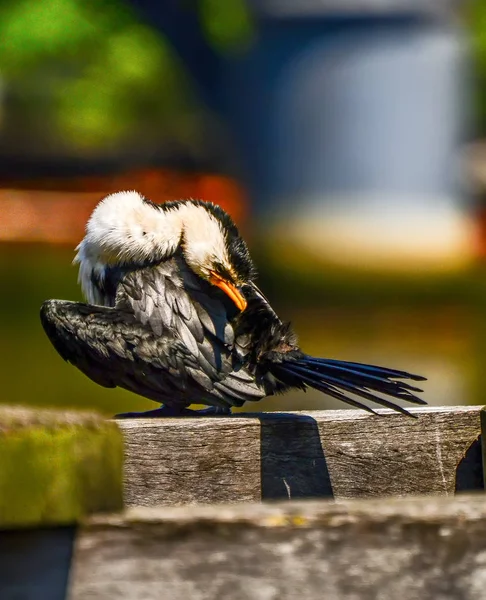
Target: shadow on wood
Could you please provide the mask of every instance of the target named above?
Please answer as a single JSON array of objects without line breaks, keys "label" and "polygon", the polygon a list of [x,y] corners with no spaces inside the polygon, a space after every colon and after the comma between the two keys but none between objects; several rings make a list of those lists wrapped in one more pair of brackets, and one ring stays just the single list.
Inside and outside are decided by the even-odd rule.
[{"label": "shadow on wood", "polygon": [[261,500],[311,498],[333,498],[333,492],[328,468],[322,445],[317,421],[309,415],[293,415],[277,413],[258,414],[261,425]]},{"label": "shadow on wood", "polygon": [[73,551],[76,527],[61,527],[61,528],[6,531],[0,531],[0,600],[64,600],[67,596],[68,579]]},{"label": "shadow on wood", "polygon": [[473,442],[467,450],[463,458],[459,463],[456,470],[456,477],[455,492],[462,492],[480,490],[484,490],[483,476],[482,449],[481,435],[479,438]]}]

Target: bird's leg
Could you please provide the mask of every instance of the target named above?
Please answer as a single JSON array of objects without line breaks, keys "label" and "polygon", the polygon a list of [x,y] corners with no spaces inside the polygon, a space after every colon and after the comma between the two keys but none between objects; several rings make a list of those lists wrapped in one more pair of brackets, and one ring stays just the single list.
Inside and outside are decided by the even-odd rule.
[{"label": "bird's leg", "polygon": [[140,418],[156,418],[179,417],[217,416],[222,416],[231,414],[231,407],[217,407],[211,406],[206,409],[194,410],[186,408],[161,405],[159,408],[151,410],[139,412],[130,412],[117,414],[112,418],[117,419]]}]

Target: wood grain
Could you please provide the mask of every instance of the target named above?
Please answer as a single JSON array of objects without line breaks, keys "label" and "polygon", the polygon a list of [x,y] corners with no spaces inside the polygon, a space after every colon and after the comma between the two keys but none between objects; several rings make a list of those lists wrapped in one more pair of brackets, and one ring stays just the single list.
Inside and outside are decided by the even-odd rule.
[{"label": "wood grain", "polygon": [[452,598],[479,600],[486,598],[485,576],[486,562],[486,503],[484,494],[447,498],[427,497],[402,499],[345,501],[299,501],[266,504],[132,509],[123,515],[91,518],[78,532],[70,581],[70,600],[243,600],[318,600],[322,598],[337,600],[385,600],[393,597],[402,600],[444,600]]},{"label": "wood grain", "polygon": [[380,417],[353,410],[280,413],[242,414],[222,418],[148,419],[119,421],[125,440],[125,501],[130,506],[173,505],[322,497],[349,498],[422,494],[450,495],[457,492],[483,488],[480,442],[480,406],[414,409],[417,419],[411,419],[385,409],[380,410]]}]

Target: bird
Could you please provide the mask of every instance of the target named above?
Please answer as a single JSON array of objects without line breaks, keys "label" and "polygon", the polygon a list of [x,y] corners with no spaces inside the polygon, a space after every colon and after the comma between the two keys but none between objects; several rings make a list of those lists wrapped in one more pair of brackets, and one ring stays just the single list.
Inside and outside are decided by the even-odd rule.
[{"label": "bird", "polygon": [[[423,381],[427,378],[400,370],[361,363],[312,356],[301,350],[291,323],[282,321],[256,283],[256,271],[247,246],[231,217],[219,206],[208,201],[188,199],[154,203],[136,190],[113,192],[98,203],[89,218],[84,237],[76,249],[74,264],[79,265],[79,283],[87,302],[47,299],[40,308],[41,323],[50,341],[61,357],[99,385],[109,388],[119,387],[159,403],[153,410],[117,414],[115,418],[229,415],[233,408],[293,389],[302,390],[313,388],[352,406],[377,414],[363,399],[410,416],[416,416],[392,400],[422,405],[427,402],[416,394],[423,391],[409,382]],[[189,408],[193,403],[206,406],[199,410]]]}]

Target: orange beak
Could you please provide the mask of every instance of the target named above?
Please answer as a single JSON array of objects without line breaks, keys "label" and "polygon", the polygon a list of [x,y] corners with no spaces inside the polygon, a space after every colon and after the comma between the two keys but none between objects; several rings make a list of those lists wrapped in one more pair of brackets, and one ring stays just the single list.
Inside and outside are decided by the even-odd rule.
[{"label": "orange beak", "polygon": [[222,278],[217,274],[215,272],[211,272],[210,282],[216,286],[224,292],[235,304],[240,311],[244,311],[247,306],[247,302],[239,290],[231,283],[227,281]]}]

